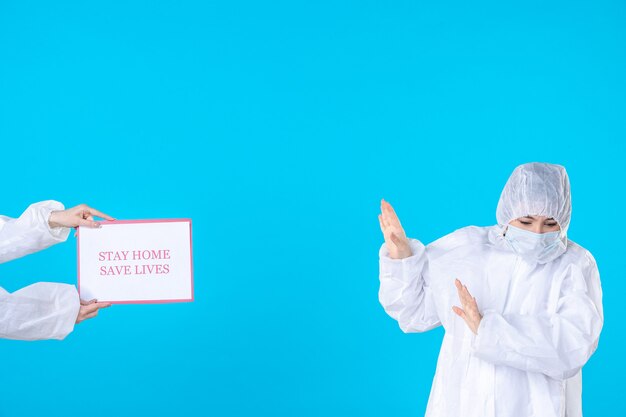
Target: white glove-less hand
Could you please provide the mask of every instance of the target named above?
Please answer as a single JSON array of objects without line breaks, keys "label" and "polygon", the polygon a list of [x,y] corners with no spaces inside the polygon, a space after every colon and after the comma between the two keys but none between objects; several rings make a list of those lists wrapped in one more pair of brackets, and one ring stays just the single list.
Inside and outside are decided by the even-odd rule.
[{"label": "white glove-less hand", "polygon": [[412,252],[408,240],[397,215],[391,205],[383,199],[381,201],[381,212],[378,216],[381,230],[384,236],[385,242],[391,258],[396,259],[402,259],[412,256]]}]

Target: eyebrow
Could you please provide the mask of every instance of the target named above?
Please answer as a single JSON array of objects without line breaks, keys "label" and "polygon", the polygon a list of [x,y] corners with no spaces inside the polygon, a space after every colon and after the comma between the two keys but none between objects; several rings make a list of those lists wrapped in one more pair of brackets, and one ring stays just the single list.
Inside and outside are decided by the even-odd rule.
[{"label": "eyebrow", "polygon": [[[528,215],[522,217],[524,218],[528,218],[534,220],[538,220],[535,217]],[[552,218],[547,218],[546,221],[554,221],[555,219],[551,217]]]}]

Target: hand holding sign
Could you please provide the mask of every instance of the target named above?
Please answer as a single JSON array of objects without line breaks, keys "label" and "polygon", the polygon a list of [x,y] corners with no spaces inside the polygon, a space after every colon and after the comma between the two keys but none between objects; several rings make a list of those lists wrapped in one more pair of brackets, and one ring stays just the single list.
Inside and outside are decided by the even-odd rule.
[{"label": "hand holding sign", "polygon": [[94,215],[95,216],[109,220],[115,220],[112,217],[84,204],[79,205],[69,209],[51,212],[48,221],[51,228],[58,227],[64,227],[73,228],[82,226],[95,228],[101,226],[98,222],[94,220]]},{"label": "hand holding sign", "polygon": [[[64,210],[51,211],[47,222],[51,228],[62,227],[75,228],[79,226],[96,228],[101,226],[93,217],[96,216],[108,220],[114,220],[114,218],[100,211],[85,204],[81,204],[72,208]],[[90,301],[80,300],[80,308],[76,320],[77,324],[83,321],[97,316],[99,309],[110,307],[111,303],[99,303],[94,299]]]},{"label": "hand holding sign", "polygon": [[76,319],[77,324],[83,321],[97,316],[99,309],[104,308],[110,307],[112,303],[99,303],[94,299],[88,302],[83,300],[80,301],[80,307],[78,315]]}]

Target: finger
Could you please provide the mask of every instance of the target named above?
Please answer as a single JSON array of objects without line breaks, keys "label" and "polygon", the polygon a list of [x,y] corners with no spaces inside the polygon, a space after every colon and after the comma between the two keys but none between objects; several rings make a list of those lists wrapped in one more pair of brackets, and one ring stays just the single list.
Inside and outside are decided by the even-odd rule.
[{"label": "finger", "polygon": [[382,222],[385,227],[385,228],[389,227],[387,212],[384,205],[385,204],[381,204],[381,216]]},{"label": "finger", "polygon": [[86,305],[81,308],[84,314],[89,314],[102,308],[104,308],[111,307],[111,303],[102,303],[94,302],[96,303]]},{"label": "finger", "polygon": [[98,310],[99,308],[98,303],[92,303],[94,304],[90,304],[82,306],[81,309],[82,313],[86,315]]},{"label": "finger", "polygon": [[470,330],[473,329],[473,326],[469,318],[466,314],[464,310],[460,309],[459,307],[453,306],[453,311],[460,317],[464,320],[466,324],[470,329]]},{"label": "finger", "polygon": [[468,296],[468,294],[466,286],[461,283],[461,281],[457,279],[455,283],[457,287],[461,301],[465,304],[469,301]]},{"label": "finger", "polygon": [[378,217],[379,222],[381,230],[384,234],[385,231],[385,228],[382,217],[382,214],[379,214]]},{"label": "finger", "polygon": [[469,291],[466,286],[464,286],[466,301],[469,307],[477,311],[477,305],[475,297],[473,297]]},{"label": "finger", "polygon": [[463,284],[461,290],[463,297],[463,299],[465,303],[469,303],[471,298],[471,296],[470,296],[466,286],[464,285]]},{"label": "finger", "polygon": [[469,303],[470,298],[468,298],[469,292],[468,293],[467,288],[464,284],[461,288],[461,291],[463,295],[463,301],[466,301],[464,302]]},{"label": "finger", "polygon": [[397,215],[393,207],[390,203],[386,202],[385,201],[385,206],[389,214],[395,217],[397,217]]},{"label": "finger", "polygon": [[96,302],[84,306],[80,308],[84,314],[89,314],[102,308],[107,308],[111,306],[112,304],[108,302]]},{"label": "finger", "polygon": [[462,286],[464,287],[464,290],[466,294],[469,298],[470,299],[472,298],[471,294],[468,289],[466,285]]},{"label": "finger", "polygon": [[84,315],[83,320],[89,319],[97,316],[98,315],[98,311],[97,310],[93,312],[88,314]]},{"label": "finger", "polygon": [[456,306],[453,306],[452,308],[453,310],[457,315],[465,320],[466,318],[466,316],[464,310]]},{"label": "finger", "polygon": [[85,219],[80,219],[78,220],[78,224],[79,228],[81,226],[92,228],[96,228],[100,227],[100,223],[98,223],[98,222]]},{"label": "finger", "polygon": [[455,286],[456,286],[459,297],[459,298],[462,302],[464,299],[463,286],[459,279],[455,279]]},{"label": "finger", "polygon": [[391,218],[392,224],[402,230],[402,226],[399,218],[395,211],[391,205],[389,205],[389,208],[391,212]]},{"label": "finger", "polygon": [[114,218],[96,209],[91,207],[87,207],[88,212],[93,215],[103,218],[107,220],[115,220]]},{"label": "finger", "polygon": [[462,288],[459,280],[457,279],[455,279],[454,283],[457,290],[458,296],[460,301],[462,302],[463,300],[462,292]]},{"label": "finger", "polygon": [[109,307],[113,304],[109,302],[100,302],[95,304],[100,308],[98,309],[107,308]]},{"label": "finger", "polygon": [[384,222],[386,226],[389,226],[390,224],[391,219],[390,218],[391,214],[389,208],[389,203],[383,200],[381,203],[381,210]]},{"label": "finger", "polygon": [[393,243],[397,246],[400,247],[402,247],[404,243],[396,234],[392,232],[390,235],[390,238]]},{"label": "finger", "polygon": [[398,217],[395,211],[391,205],[391,204],[385,202],[385,206],[386,214],[388,219],[387,220],[390,224],[401,228],[402,227]]},{"label": "finger", "polygon": [[461,302],[465,311],[469,313],[472,309],[473,308],[472,305],[471,298],[467,296],[467,294],[463,292],[462,292],[460,296],[461,298]]},{"label": "finger", "polygon": [[89,305],[94,303],[98,300],[94,299],[88,301],[84,300],[81,299],[80,302],[81,305],[86,306],[84,305]]}]

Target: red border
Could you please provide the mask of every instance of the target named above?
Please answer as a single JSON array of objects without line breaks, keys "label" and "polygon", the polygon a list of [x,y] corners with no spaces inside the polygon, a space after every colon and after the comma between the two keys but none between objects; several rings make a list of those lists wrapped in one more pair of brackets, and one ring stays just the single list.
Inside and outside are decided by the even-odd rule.
[{"label": "red border", "polygon": [[[155,219],[133,220],[118,220],[108,221],[104,220],[99,222],[103,226],[121,224],[159,223],[181,222],[185,222],[189,223],[190,255],[191,290],[191,299],[173,299],[151,300],[134,300],[116,301],[98,300],[98,302],[104,302],[114,304],[158,304],[165,303],[188,302],[194,302],[194,281],[193,258],[192,235],[192,220],[189,218],[181,218],[179,219]],[[77,227],[76,231],[77,239],[77,257],[78,279],[78,292],[80,296],[80,227]]]}]

